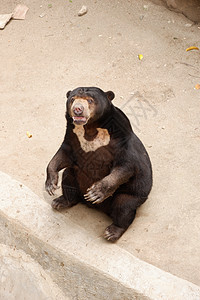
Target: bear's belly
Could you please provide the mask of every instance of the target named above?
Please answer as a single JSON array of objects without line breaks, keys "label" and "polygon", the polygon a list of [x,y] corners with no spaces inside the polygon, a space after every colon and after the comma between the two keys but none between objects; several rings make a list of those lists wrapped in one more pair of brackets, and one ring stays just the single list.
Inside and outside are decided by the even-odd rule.
[{"label": "bear's belly", "polygon": [[75,175],[81,191],[84,194],[87,190],[93,183],[98,181],[100,180],[109,174],[111,170],[113,161],[113,155],[110,150],[108,146],[106,147],[102,147],[96,150],[97,151],[88,152],[80,151],[80,152],[77,158],[76,164],[74,167],[75,171]]},{"label": "bear's belly", "polygon": [[85,131],[84,127],[79,125],[74,127],[73,131],[74,135],[72,136],[73,142],[71,142],[72,147],[75,160],[74,168],[75,172],[76,179],[79,185],[81,191],[84,195],[88,188],[95,182],[99,181],[110,173],[112,166],[114,157],[113,152],[114,146],[107,129],[99,128],[98,127],[96,131],[97,133],[93,140],[87,140],[85,136]]}]

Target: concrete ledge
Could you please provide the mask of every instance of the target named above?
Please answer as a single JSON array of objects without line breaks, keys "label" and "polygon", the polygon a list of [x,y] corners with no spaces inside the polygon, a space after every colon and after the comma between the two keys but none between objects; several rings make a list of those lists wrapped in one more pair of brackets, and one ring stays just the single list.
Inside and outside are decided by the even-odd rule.
[{"label": "concrete ledge", "polygon": [[0,244],[0,299],[18,300],[22,299],[41,300],[53,300],[57,299],[61,300],[67,300],[63,293],[45,272],[39,264],[34,261],[31,257],[21,250],[12,249],[8,246]]},{"label": "concrete ledge", "polygon": [[39,263],[44,271],[59,288],[65,296],[65,298],[82,300],[86,299],[113,300],[145,299],[154,300],[195,300],[200,299],[200,288],[189,282],[176,277],[157,268],[136,258],[116,245],[108,243],[102,239],[98,239],[92,240],[87,231],[84,230],[68,219],[67,216],[60,213],[55,213],[47,203],[42,200],[26,187],[5,174],[0,172],[0,190],[1,194],[0,205],[0,242],[15,249],[21,249],[37,263]]}]

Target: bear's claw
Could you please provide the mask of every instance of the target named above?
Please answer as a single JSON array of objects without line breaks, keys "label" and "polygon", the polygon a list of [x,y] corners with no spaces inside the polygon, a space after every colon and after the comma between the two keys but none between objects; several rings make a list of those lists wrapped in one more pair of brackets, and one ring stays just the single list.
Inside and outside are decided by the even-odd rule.
[{"label": "bear's claw", "polygon": [[112,196],[114,189],[111,189],[109,186],[108,182],[106,180],[102,180],[95,183],[89,188],[88,187],[87,192],[84,196],[85,200],[88,201],[92,202],[92,204],[98,204],[102,202],[110,196]]},{"label": "bear's claw", "polygon": [[92,204],[98,204],[102,202],[105,198],[99,187],[98,188],[97,184],[93,184],[90,188],[88,188],[87,192],[84,196],[85,200],[88,201],[92,202]]},{"label": "bear's claw", "polygon": [[85,200],[94,203],[92,204],[97,204],[102,202],[104,200],[102,196],[101,198],[100,196],[87,193],[87,194],[84,195]]},{"label": "bear's claw", "polygon": [[103,237],[107,240],[111,242],[116,242],[121,236],[125,231],[125,229],[117,226],[113,224],[112,224],[108,226],[105,231],[103,235]]},{"label": "bear's claw", "polygon": [[66,200],[63,196],[63,195],[53,200],[51,204],[52,208],[59,211],[60,210],[67,208],[71,206],[69,202],[67,201]]},{"label": "bear's claw", "polygon": [[48,195],[52,195],[51,196],[55,194],[54,192],[61,187],[56,186],[58,185],[52,184],[45,187],[46,191],[50,194]]}]

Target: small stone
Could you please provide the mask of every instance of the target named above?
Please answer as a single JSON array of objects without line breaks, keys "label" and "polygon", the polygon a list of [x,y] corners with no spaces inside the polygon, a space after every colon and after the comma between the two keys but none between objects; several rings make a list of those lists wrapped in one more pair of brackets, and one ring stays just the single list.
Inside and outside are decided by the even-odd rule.
[{"label": "small stone", "polygon": [[41,18],[42,18],[47,14],[43,12],[43,13],[38,16]]},{"label": "small stone", "polygon": [[82,16],[86,14],[88,10],[86,6],[83,5],[79,12],[78,11],[78,16]]},{"label": "small stone", "polygon": [[191,23],[187,23],[186,25],[185,23],[185,27],[191,27],[193,25]]}]

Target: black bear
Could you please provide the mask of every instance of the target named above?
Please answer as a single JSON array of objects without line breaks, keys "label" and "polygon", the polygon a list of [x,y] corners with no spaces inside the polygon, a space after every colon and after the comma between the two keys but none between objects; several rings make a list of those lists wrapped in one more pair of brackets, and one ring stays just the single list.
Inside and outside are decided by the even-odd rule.
[{"label": "black bear", "polygon": [[112,224],[107,227],[103,235],[105,239],[114,242],[123,234],[135,218],[136,210],[147,198],[152,186],[152,169],[150,160],[146,150],[142,143],[132,130],[129,120],[121,110],[113,105],[111,101],[116,97],[112,91],[105,92],[98,88],[94,87],[81,87],[67,93],[67,100],[66,115],[67,125],[66,132],[63,143],[48,165],[47,170],[47,177],[45,185],[47,192],[51,195],[53,195],[58,183],[58,172],[65,168],[62,179],[62,195],[52,201],[52,207],[58,210],[69,207],[81,202],[97,208],[108,214],[112,219]]}]

